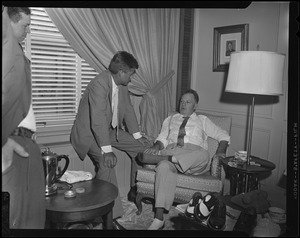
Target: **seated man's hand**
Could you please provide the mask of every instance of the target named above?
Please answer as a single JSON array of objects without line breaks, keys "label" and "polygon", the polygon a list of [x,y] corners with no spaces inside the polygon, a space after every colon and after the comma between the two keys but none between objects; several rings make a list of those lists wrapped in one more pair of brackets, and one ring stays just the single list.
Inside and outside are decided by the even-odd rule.
[{"label": "seated man's hand", "polygon": [[2,148],[2,172],[3,172],[8,168],[11,166],[13,159],[13,153],[15,152],[22,157],[28,157],[29,155],[24,149],[24,148],[11,138],[8,138],[7,142],[6,143]]},{"label": "seated man's hand", "polygon": [[117,163],[117,158],[113,152],[108,152],[110,153],[106,153],[102,156],[104,156],[104,160],[103,165],[104,167],[111,168],[115,167],[115,166]]},{"label": "seated man's hand", "polygon": [[149,154],[157,155],[159,151],[159,145],[155,144],[152,146],[153,147],[147,148],[144,152],[144,153]]}]

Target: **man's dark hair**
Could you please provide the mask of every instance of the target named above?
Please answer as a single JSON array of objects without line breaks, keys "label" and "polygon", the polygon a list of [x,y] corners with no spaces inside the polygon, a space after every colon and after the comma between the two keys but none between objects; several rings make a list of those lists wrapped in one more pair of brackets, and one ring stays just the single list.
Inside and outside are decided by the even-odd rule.
[{"label": "man's dark hair", "polygon": [[110,72],[111,72],[114,74],[118,73],[118,71],[122,70],[126,72],[130,70],[131,69],[138,69],[139,66],[137,61],[132,54],[129,53],[125,51],[118,51],[113,57],[108,68]]},{"label": "man's dark hair", "polygon": [[22,12],[27,15],[30,15],[31,13],[31,9],[30,11],[29,7],[7,7],[7,12],[9,17],[12,21],[16,23],[17,22],[22,18],[21,15]]},{"label": "man's dark hair", "polygon": [[198,93],[194,90],[193,89],[189,89],[187,90],[183,93],[181,97],[184,95],[189,93],[194,95],[194,97],[197,104],[199,101],[199,97]]}]

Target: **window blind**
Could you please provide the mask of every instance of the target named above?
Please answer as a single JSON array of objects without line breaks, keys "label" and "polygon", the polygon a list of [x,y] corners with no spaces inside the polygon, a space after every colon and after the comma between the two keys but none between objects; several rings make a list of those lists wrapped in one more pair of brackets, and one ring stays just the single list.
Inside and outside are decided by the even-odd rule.
[{"label": "window blind", "polygon": [[78,56],[53,23],[43,8],[35,8],[31,7],[31,31],[28,35],[24,44],[26,55],[31,61],[32,83],[32,99],[33,109],[36,117],[37,127],[52,127],[72,125],[76,115],[81,96],[90,80],[96,76],[97,72],[92,68],[82,59]]}]

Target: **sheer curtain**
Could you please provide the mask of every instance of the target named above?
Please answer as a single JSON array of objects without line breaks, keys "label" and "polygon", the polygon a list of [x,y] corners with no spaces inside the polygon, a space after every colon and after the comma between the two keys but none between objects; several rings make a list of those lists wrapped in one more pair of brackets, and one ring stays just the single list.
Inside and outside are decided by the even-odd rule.
[{"label": "sheer curtain", "polygon": [[99,8],[46,8],[47,12],[54,23],[76,52],[97,71],[100,72],[107,68],[112,57],[117,51],[122,50],[128,51],[134,55],[139,63],[139,68],[129,85],[129,89],[134,95],[143,96],[140,104],[141,126],[141,130],[150,136],[157,137],[163,120],[171,109],[171,105],[172,83],[175,83],[173,65],[174,51],[176,39],[179,37],[179,25],[180,9],[115,9],[111,8],[107,9]]}]

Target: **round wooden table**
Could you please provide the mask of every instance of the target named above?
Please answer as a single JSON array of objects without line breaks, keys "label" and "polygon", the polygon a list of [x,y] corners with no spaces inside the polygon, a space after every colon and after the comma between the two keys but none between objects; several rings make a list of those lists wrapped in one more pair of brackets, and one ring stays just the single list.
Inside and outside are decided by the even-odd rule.
[{"label": "round wooden table", "polygon": [[116,186],[108,182],[96,179],[74,183],[72,189],[74,191],[78,188],[84,188],[86,192],[80,193],[76,193],[76,197],[70,198],[66,198],[64,193],[68,190],[66,189],[62,190],[58,190],[56,194],[46,197],[46,219],[50,222],[50,228],[61,228],[66,227],[66,224],[71,223],[80,223],[84,224],[100,216],[102,217],[104,229],[113,229],[112,220],[112,209],[114,204],[114,200],[117,198],[118,190]]},{"label": "round wooden table", "polygon": [[240,193],[247,192],[258,189],[258,174],[270,172],[277,166],[271,162],[251,155],[251,161],[261,166],[253,165],[245,163],[242,165],[237,165],[237,167],[232,167],[229,162],[235,157],[233,156],[227,157],[221,160],[225,167],[226,173],[229,177],[230,181],[230,195],[233,196]]}]

